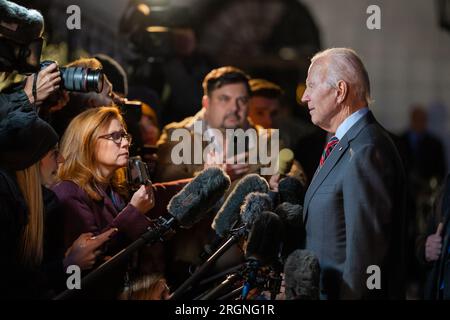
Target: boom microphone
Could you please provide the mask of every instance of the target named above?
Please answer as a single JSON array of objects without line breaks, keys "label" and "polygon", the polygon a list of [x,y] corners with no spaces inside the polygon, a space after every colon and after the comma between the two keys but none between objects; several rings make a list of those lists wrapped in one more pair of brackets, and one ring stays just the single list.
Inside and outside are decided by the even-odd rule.
[{"label": "boom microphone", "polygon": [[285,279],[285,292],[287,300],[299,299],[304,300],[319,300],[319,292],[320,270],[318,259],[313,253],[307,250],[296,250],[290,254],[286,261],[284,269]]},{"label": "boom microphone", "polygon": [[240,217],[242,222],[247,228],[249,231],[256,218],[264,211],[272,211],[272,201],[269,195],[265,193],[257,192],[253,192],[248,194],[245,198],[243,205],[241,206]]},{"label": "boom microphone", "polygon": [[240,208],[246,196],[252,192],[258,192],[267,193],[269,189],[267,181],[263,178],[256,174],[250,174],[242,178],[228,197],[216,215],[212,224],[212,227],[220,237],[224,237],[233,227],[239,218]]},{"label": "boom microphone", "polygon": [[207,213],[221,198],[228,189],[230,185],[230,178],[226,175],[222,169],[215,167],[211,167],[202,171],[194,178],[179,192],[171,199],[167,207],[169,213],[184,227],[189,228],[197,222],[204,216],[198,213]]}]

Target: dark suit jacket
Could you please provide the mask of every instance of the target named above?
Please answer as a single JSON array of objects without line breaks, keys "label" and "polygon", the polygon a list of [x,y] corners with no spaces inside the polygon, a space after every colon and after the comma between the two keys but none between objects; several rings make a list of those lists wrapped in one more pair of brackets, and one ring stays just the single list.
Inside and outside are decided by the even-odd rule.
[{"label": "dark suit jacket", "polygon": [[[448,173],[439,195],[435,203],[435,207],[431,215],[430,214],[426,233],[419,234],[416,240],[416,254],[417,258],[427,269],[427,274],[424,286],[424,298],[428,300],[446,299],[450,300],[450,254],[449,250],[450,242],[450,176]],[[442,242],[442,248],[440,256],[438,260],[434,262],[427,262],[425,258],[425,247],[427,237],[435,233],[439,223],[443,223]],[[446,284],[443,291],[440,289],[442,283]]]},{"label": "dark suit jacket", "polygon": [[[321,269],[321,297],[331,299],[403,298],[403,282],[404,208],[405,186],[404,170],[398,153],[388,134],[377,122],[370,111],[348,131],[336,146],[313,179],[305,196],[304,209],[304,216],[306,231],[306,248],[314,252],[318,257]],[[372,265],[380,266],[381,275],[381,290],[368,290],[366,283],[368,277],[367,268]]]},{"label": "dark suit jacket", "polygon": [[408,131],[401,136],[399,140],[401,145],[400,154],[403,158],[405,165],[406,172],[410,174],[414,174],[415,177],[421,179],[420,183],[428,183],[429,179],[433,177],[437,178],[439,182],[445,178],[446,166],[445,152],[441,141],[436,137],[430,133],[426,132],[418,136],[417,146],[414,147],[409,139],[410,131]]}]

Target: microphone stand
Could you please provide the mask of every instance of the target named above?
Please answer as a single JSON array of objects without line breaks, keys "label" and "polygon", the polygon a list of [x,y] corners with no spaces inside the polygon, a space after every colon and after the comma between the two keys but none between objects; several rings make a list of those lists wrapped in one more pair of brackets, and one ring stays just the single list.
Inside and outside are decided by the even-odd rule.
[{"label": "microphone stand", "polygon": [[226,280],[225,280],[220,284],[210,291],[201,297],[199,300],[213,300],[219,297],[226,290],[228,290],[233,287],[236,282],[240,280],[242,280],[242,276],[238,273],[234,273],[230,275],[229,275]]},{"label": "microphone stand", "polygon": [[220,278],[229,274],[236,272],[242,268],[245,264],[246,263],[241,263],[241,264],[234,266],[224,271],[214,275],[201,281],[198,285],[203,286]]},{"label": "microphone stand", "polygon": [[266,282],[265,277],[261,277],[259,273],[261,265],[260,265],[259,261],[251,257],[241,268],[234,273],[228,276],[226,280],[225,280],[217,286],[208,292],[199,297],[200,300],[212,300],[216,299],[222,295],[229,290],[232,289],[236,282],[244,280],[241,297],[244,301],[247,296],[249,291],[254,287],[256,287]]},{"label": "microphone stand", "polygon": [[[155,226],[148,227],[147,231],[140,236],[139,238],[94,270],[81,279],[81,288],[85,288],[88,287],[98,279],[102,275],[113,269],[118,265],[122,263],[126,260],[137,250],[149,243],[153,244],[158,241],[164,241],[164,236],[170,231],[175,220],[174,216],[167,219],[160,217],[156,221]],[[67,289],[55,297],[54,300],[62,300],[69,299],[82,290]]]},{"label": "microphone stand", "polygon": [[240,238],[246,234],[246,227],[242,226],[236,230],[233,234],[218,250],[209,257],[207,261],[196,270],[181,286],[176,289],[170,297],[169,300],[175,300],[181,298],[184,293],[191,287],[199,281],[200,279],[213,265],[224,253],[236,243],[238,242]]},{"label": "microphone stand", "polygon": [[239,286],[241,287],[237,288],[229,293],[217,299],[218,300],[227,300],[231,298],[237,296],[235,297],[239,296],[243,288],[243,286]]}]

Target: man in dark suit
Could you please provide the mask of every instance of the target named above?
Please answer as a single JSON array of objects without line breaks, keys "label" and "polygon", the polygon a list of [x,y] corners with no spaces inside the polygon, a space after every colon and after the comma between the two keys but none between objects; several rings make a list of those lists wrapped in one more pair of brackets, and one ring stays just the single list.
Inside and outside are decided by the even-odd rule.
[{"label": "man in dark suit", "polygon": [[445,177],[446,169],[446,162],[443,143],[427,129],[427,113],[420,105],[412,106],[410,123],[410,127],[405,133],[401,135],[400,140],[405,150],[403,150],[406,170],[409,174],[411,182],[417,187],[425,188],[422,185],[427,185],[432,178],[436,178],[439,185]]},{"label": "man in dark suit", "polygon": [[446,172],[446,166],[445,151],[442,142],[427,129],[428,125],[427,113],[423,107],[419,105],[413,105],[411,109],[409,129],[398,138],[398,148],[404,162],[407,180],[407,240],[408,246],[407,251],[408,287],[417,286],[419,296],[423,296],[423,289],[422,284],[425,280],[425,270],[420,262],[424,259],[417,260],[414,252],[417,247],[416,238],[428,233],[427,223],[433,215],[433,209],[432,205],[439,191],[439,187],[442,183]]},{"label": "man in dark suit", "polygon": [[399,299],[404,297],[404,284],[402,278],[404,266],[403,250],[404,242],[404,215],[405,183],[404,170],[397,150],[388,133],[376,120],[368,107],[370,96],[370,86],[368,74],[361,60],[353,50],[344,48],[332,48],[319,53],[312,58],[307,77],[307,88],[301,100],[307,103],[312,122],[332,135],[322,155],[319,166],[306,193],[304,205],[304,218],[306,230],[306,249],[313,251],[318,257],[321,269],[321,299],[356,299],[389,298]]}]

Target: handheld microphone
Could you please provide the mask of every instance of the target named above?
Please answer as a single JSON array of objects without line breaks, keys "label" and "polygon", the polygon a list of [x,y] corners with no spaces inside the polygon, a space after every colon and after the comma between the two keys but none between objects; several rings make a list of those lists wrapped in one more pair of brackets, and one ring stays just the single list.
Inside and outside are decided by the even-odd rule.
[{"label": "handheld microphone", "polygon": [[300,205],[284,202],[276,207],[274,211],[281,219],[283,223],[283,243],[282,254],[281,254],[284,259],[293,251],[300,248],[304,247],[305,235],[305,227],[303,221],[303,207]]},{"label": "handheld microphone", "polygon": [[270,191],[269,194],[272,200],[276,207],[276,205],[284,202],[288,202],[294,204],[299,204],[303,205],[303,201],[305,197],[306,189],[304,184],[298,179],[294,177],[287,176],[280,180],[278,184],[278,191]]},{"label": "handheld microphone", "polygon": [[283,148],[279,153],[278,160],[278,173],[281,175],[286,175],[290,171],[293,164],[294,158],[294,154],[292,150],[287,148]]},{"label": "handheld microphone", "polygon": [[283,234],[283,225],[280,217],[275,213],[268,211],[264,211],[256,218],[251,228],[246,245],[245,252],[246,259],[255,259],[264,265],[268,265],[276,261],[279,255]]},{"label": "handheld microphone", "polygon": [[278,187],[278,203],[289,202],[289,203],[303,205],[304,197],[306,190],[304,185],[299,179],[292,177],[288,176],[280,180]]},{"label": "handheld microphone", "polygon": [[285,292],[287,300],[297,299],[310,300],[319,300],[319,294],[320,268],[317,257],[310,251],[306,250],[296,250],[290,254],[285,263],[284,269],[285,279]]}]

